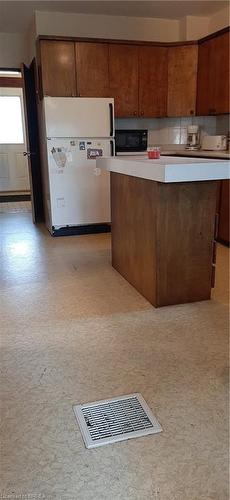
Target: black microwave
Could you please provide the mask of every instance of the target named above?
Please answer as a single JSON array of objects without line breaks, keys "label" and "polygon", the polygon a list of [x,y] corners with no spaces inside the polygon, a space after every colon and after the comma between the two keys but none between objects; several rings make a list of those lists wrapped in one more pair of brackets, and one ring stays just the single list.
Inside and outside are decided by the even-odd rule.
[{"label": "black microwave", "polygon": [[115,145],[116,153],[121,152],[141,152],[147,150],[147,137],[148,133],[147,130],[140,129],[126,130],[119,129],[115,131]]}]

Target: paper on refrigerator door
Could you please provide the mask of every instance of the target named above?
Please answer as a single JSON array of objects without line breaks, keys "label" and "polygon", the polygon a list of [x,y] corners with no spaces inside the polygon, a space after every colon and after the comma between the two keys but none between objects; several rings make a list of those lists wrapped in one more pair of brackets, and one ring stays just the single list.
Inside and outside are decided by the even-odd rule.
[{"label": "paper on refrigerator door", "polygon": [[66,164],[67,159],[66,155],[65,148],[61,147],[55,148],[53,147],[51,151],[51,153],[55,162],[58,167],[63,168]]},{"label": "paper on refrigerator door", "polygon": [[72,162],[72,153],[69,151],[64,147],[59,147],[55,148],[53,147],[51,151],[53,158],[56,164],[59,168],[64,168],[68,162]]}]

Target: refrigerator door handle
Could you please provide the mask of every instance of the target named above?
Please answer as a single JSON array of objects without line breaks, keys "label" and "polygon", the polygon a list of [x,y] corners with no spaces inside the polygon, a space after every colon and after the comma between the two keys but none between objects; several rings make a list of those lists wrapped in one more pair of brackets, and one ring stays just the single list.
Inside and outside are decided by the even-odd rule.
[{"label": "refrigerator door handle", "polygon": [[111,103],[109,103],[110,120],[110,136],[113,136],[114,135],[114,131],[113,116],[113,104]]},{"label": "refrigerator door handle", "polygon": [[110,140],[110,148],[111,156],[114,156],[114,141],[112,140]]}]

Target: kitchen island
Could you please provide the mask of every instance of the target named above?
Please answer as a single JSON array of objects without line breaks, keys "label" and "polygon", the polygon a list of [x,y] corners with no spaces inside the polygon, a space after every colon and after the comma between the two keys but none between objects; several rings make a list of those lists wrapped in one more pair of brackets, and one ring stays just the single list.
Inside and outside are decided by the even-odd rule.
[{"label": "kitchen island", "polygon": [[211,299],[211,289],[214,284],[215,268],[216,199],[218,180],[229,179],[229,161],[171,157],[162,157],[158,160],[150,160],[142,156],[127,157],[101,158],[97,160],[97,168],[110,171],[111,187],[112,256],[112,266],[137,289],[155,307]]}]

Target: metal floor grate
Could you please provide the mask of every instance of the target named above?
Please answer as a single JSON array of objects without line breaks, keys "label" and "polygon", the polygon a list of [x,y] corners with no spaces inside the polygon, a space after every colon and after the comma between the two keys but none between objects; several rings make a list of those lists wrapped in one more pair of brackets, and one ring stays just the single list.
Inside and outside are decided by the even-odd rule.
[{"label": "metal floor grate", "polygon": [[87,448],[92,448],[115,442],[146,435],[161,432],[162,428],[152,413],[141,394],[133,394],[125,396],[104,400],[83,405],[77,405],[73,407],[74,412],[80,428],[85,444]]}]

